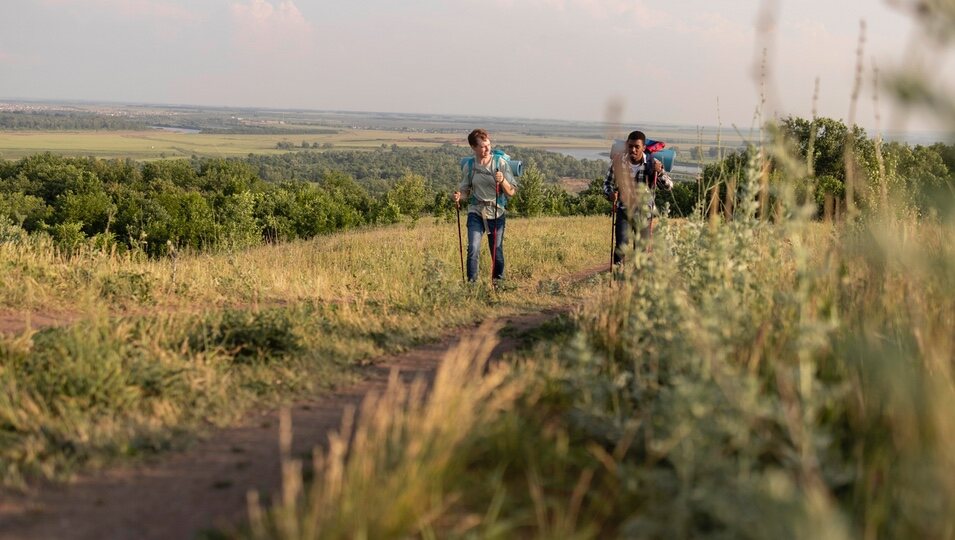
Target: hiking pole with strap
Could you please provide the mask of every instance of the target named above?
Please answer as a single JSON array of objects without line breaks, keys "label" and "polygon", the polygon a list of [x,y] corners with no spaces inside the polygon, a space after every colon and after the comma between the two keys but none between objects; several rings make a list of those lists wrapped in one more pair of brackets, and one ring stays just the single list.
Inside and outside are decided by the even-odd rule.
[{"label": "hiking pole with strap", "polygon": [[465,263],[464,265],[463,247],[461,227],[460,200],[455,202],[457,217],[457,222],[460,260],[462,276],[462,281],[466,284]]},{"label": "hiking pole with strap", "polygon": [[[615,242],[616,215],[617,211],[618,192],[614,191],[611,212],[611,254],[610,263],[611,277],[612,279],[614,275],[614,267],[616,255]],[[611,287],[614,281],[611,279]]]}]

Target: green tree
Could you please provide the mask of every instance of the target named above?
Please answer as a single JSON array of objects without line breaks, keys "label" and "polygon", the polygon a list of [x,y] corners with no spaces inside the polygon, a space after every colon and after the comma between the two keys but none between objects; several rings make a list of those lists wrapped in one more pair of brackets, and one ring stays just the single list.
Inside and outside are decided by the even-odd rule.
[{"label": "green tree", "polygon": [[352,177],[342,172],[334,171],[328,171],[323,174],[322,181],[318,184],[321,188],[335,199],[341,201],[362,214],[367,214],[371,207],[371,199],[367,191]]},{"label": "green tree", "polygon": [[164,181],[173,185],[186,189],[199,188],[198,173],[195,167],[188,160],[182,159],[175,160],[163,160],[146,163],[143,167],[142,172],[142,177],[147,186],[153,186]]},{"label": "green tree", "polygon": [[406,172],[387,193],[385,199],[388,205],[395,207],[400,214],[411,218],[412,222],[416,222],[430,197],[427,192],[425,178],[420,175]]},{"label": "green tree", "polygon": [[[860,126],[850,128],[840,121],[828,118],[820,118],[809,120],[791,116],[784,119],[781,123],[782,132],[793,147],[799,157],[812,163],[812,177],[816,178],[829,177],[845,185],[847,179],[845,158],[847,149],[851,144],[856,170],[856,193],[863,193],[868,185],[872,185],[878,178],[878,169],[876,160],[874,143]],[[810,142],[812,142],[812,156],[808,155]]]},{"label": "green tree", "polygon": [[603,189],[604,178],[595,178],[590,183],[586,189],[578,193],[573,205],[573,212],[578,214],[589,215],[605,214],[609,215],[611,204],[607,199]]},{"label": "green tree", "polygon": [[932,208],[940,209],[939,202],[949,200],[955,186],[951,172],[947,166],[937,146],[925,146],[917,145],[913,147],[897,142],[891,142],[882,147],[886,173],[886,181],[893,190],[893,199],[904,199],[912,202],[919,211],[924,212]]},{"label": "green tree", "polygon": [[28,231],[37,230],[43,222],[50,218],[52,214],[52,209],[44,203],[43,199],[39,197],[25,194],[21,192],[7,193],[0,192],[0,219],[7,218],[11,222],[22,227]]},{"label": "green tree", "polygon": [[543,190],[543,213],[547,215],[568,215],[570,207],[570,195],[564,190],[555,184],[546,184]]},{"label": "green tree", "polygon": [[261,227],[255,216],[256,195],[248,191],[228,195],[216,209],[218,242],[230,248],[239,249],[250,247],[259,244],[262,239]]},{"label": "green tree", "polygon": [[513,210],[520,215],[531,217],[536,217],[541,215],[544,210],[544,178],[537,166],[533,163],[528,166],[520,180],[519,187],[511,202]]},{"label": "green tree", "polygon": [[202,163],[199,173],[200,179],[200,185],[203,192],[212,193],[228,196],[252,190],[262,183],[252,166],[243,162],[220,159],[212,159]]}]

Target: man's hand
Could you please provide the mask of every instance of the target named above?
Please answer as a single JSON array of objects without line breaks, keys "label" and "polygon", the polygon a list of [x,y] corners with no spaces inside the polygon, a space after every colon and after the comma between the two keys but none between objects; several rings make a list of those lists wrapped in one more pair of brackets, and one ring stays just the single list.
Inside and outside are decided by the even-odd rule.
[{"label": "man's hand", "polygon": [[502,172],[498,171],[495,174],[495,180],[497,184],[501,184],[504,180],[504,176]]},{"label": "man's hand", "polygon": [[458,191],[457,191],[453,193],[452,198],[453,199],[455,203],[459,203],[461,199],[461,193]]},{"label": "man's hand", "polygon": [[658,159],[654,159],[654,170],[658,173],[662,173],[663,171],[663,166],[662,162]]}]

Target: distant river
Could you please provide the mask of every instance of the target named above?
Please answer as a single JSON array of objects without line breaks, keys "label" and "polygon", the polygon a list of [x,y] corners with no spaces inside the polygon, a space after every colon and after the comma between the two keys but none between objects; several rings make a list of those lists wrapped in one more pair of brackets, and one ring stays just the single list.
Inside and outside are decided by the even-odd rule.
[{"label": "distant river", "polygon": [[164,131],[176,133],[193,134],[197,134],[202,132],[198,129],[186,128],[182,128],[163,126],[147,126],[151,129],[154,129]]},{"label": "distant river", "polygon": [[[544,148],[544,150],[569,156],[578,159],[602,160],[609,163],[609,151],[589,148]],[[703,171],[696,163],[686,164],[681,164],[677,161],[673,167],[673,172],[692,174],[698,174]]]},{"label": "distant river", "polygon": [[609,162],[609,151],[591,148],[542,148],[544,150],[569,156],[579,160],[583,159],[598,160],[603,160]]}]

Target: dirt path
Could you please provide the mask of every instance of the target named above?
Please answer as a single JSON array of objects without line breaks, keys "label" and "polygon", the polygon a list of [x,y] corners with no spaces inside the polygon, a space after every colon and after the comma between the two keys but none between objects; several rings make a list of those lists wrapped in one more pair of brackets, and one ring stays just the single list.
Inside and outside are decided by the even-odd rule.
[{"label": "dirt path", "polygon": [[73,323],[80,319],[76,313],[60,312],[34,313],[35,312],[21,312],[6,310],[0,312],[0,334],[19,334],[28,329],[39,329],[56,326],[61,326]]},{"label": "dirt path", "polygon": [[[267,495],[277,492],[281,482],[278,440],[278,411],[272,411],[250,417],[243,425],[220,430],[184,451],[162,455],[150,463],[117,467],[83,475],[68,485],[48,484],[36,486],[27,495],[0,493],[0,539],[154,539],[192,538],[205,530],[227,527],[243,520],[246,514],[246,493],[251,489]],[[309,455],[313,447],[325,444],[330,432],[337,430],[346,407],[357,407],[368,392],[384,390],[391,370],[398,370],[401,377],[409,381],[418,376],[432,379],[444,354],[473,328],[461,330],[437,342],[396,355],[380,357],[360,383],[315,400],[296,403],[291,409],[294,434],[292,454]],[[520,346],[525,333],[571,310],[567,307],[504,318],[500,341],[490,357],[492,361]],[[606,269],[608,264],[566,277],[567,281],[579,281]]]}]

